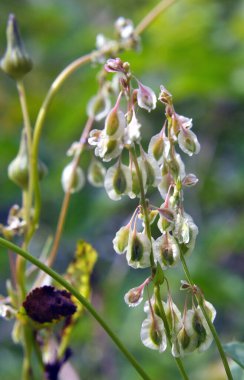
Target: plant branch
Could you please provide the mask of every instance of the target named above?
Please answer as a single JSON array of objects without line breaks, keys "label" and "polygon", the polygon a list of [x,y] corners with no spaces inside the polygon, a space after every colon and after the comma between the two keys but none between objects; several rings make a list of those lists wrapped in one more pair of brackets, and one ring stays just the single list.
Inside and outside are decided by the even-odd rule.
[{"label": "plant branch", "polygon": [[[233,379],[226,356],[224,351],[220,340],[214,325],[209,317],[207,312],[204,306],[204,299],[201,295],[197,294],[194,294],[195,297],[200,307],[208,325],[211,332],[215,341],[217,347],[223,363],[223,365],[225,369],[227,377],[229,380],[233,380]],[[184,256],[180,250],[180,255],[182,264],[187,280],[191,286],[194,286],[194,283],[192,279],[188,268],[185,260]]]},{"label": "plant branch", "polygon": [[174,4],[176,0],[162,0],[147,14],[145,18],[142,19],[135,29],[135,33],[139,35],[153,22],[154,22],[157,17],[169,7]]},{"label": "plant branch", "polygon": [[22,249],[16,245],[0,237],[0,245],[5,248],[9,249],[19,255],[36,266],[50,276],[74,296],[90,313],[102,327],[110,337],[118,348],[123,354],[140,375],[142,379],[147,380],[151,380],[150,378],[136,360],[129,352],[114,332],[110,328],[103,318],[102,318],[88,301],[88,300],[84,297],[60,275],[49,267],[44,264],[34,257],[28,252]]}]

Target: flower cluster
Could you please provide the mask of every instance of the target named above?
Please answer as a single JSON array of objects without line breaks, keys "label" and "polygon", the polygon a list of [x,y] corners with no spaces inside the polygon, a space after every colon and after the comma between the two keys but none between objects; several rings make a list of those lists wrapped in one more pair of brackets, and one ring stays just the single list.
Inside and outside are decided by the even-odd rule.
[{"label": "flower cluster", "polygon": [[[129,223],[119,229],[113,241],[114,250],[119,254],[125,254],[128,265],[135,269],[142,268],[151,268],[151,276],[144,281],[141,285],[128,291],[125,296],[125,302],[130,306],[137,306],[142,302],[144,288],[151,282],[155,282],[156,273],[161,272],[160,286],[165,282],[165,270],[174,266],[193,251],[198,233],[198,229],[191,216],[185,212],[183,202],[183,188],[193,186],[199,181],[194,174],[186,172],[184,164],[179,153],[176,149],[177,145],[182,152],[190,156],[199,152],[200,145],[195,134],[192,130],[192,119],[175,113],[172,96],[162,85],[158,99],[165,107],[165,121],[159,133],[152,136],[146,151],[140,146],[142,126],[138,118],[138,112],[140,108],[150,112],[156,108],[157,98],[153,90],[143,84],[132,75],[128,62],[122,62],[120,58],[107,60],[105,70],[113,73],[117,79],[117,99],[113,108],[109,107],[104,97],[102,110],[97,114],[90,112],[95,103],[95,98],[89,103],[90,114],[100,120],[105,117],[104,129],[93,129],[90,133],[88,140],[89,145],[95,148],[96,162],[92,161],[91,165],[96,165],[97,174],[103,168],[104,187],[109,197],[113,200],[120,200],[125,194],[131,198],[139,197],[140,201]],[[170,296],[166,302],[160,301],[154,296],[146,301],[144,309],[147,315],[142,325],[141,332],[141,339],[144,345],[161,352],[165,350],[169,339],[172,350],[172,354],[177,357],[196,350],[203,351],[208,348],[212,340],[211,333],[201,308],[193,303],[191,309],[185,309],[182,315]],[[157,188],[162,199],[160,206],[151,205],[146,195],[149,188]],[[213,321],[216,313],[212,305],[204,300],[210,320]],[[97,159],[101,159],[105,163],[115,162],[106,169],[102,165]],[[153,223],[157,223],[157,229],[151,229]]]}]

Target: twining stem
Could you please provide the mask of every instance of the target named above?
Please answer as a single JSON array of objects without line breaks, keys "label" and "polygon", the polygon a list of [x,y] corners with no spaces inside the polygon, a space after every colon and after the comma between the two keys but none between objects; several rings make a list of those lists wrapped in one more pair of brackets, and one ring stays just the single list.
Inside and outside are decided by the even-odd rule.
[{"label": "twining stem", "polygon": [[16,253],[39,268],[56,281],[74,296],[90,313],[102,327],[110,337],[118,348],[123,354],[140,375],[142,379],[147,380],[151,380],[150,378],[136,360],[133,355],[129,353],[129,352],[117,336],[111,329],[105,321],[96,311],[93,306],[89,303],[87,299],[85,298],[59,274],[41,262],[27,251],[22,249],[16,245],[0,237],[0,245]]},{"label": "twining stem", "polygon": [[[229,380],[233,380],[233,379],[229,366],[225,353],[214,325],[209,317],[204,305],[204,299],[202,295],[197,294],[193,293],[200,307],[208,325],[211,332],[215,341],[217,347],[225,369],[227,377]],[[187,265],[184,256],[182,252],[180,250],[180,256],[182,264],[187,280],[192,287],[194,286],[194,283],[192,279]]]},{"label": "twining stem", "polygon": [[[146,198],[144,188],[141,171],[139,166],[135,150],[131,148],[130,151],[131,156],[134,163],[139,183],[140,188],[141,196],[140,202],[142,207],[145,220],[146,233],[150,241],[152,241],[151,230],[149,218],[148,213],[148,207]],[[160,313],[162,317],[164,324],[168,341],[172,346],[171,340],[171,336],[169,326],[167,320],[162,303],[160,293],[160,288],[158,284],[155,288],[155,296],[160,309]],[[185,380],[189,380],[184,368],[183,364],[180,358],[175,358],[177,365],[183,379]],[[150,259],[152,274],[155,272],[155,266],[152,248],[150,254]]]},{"label": "twining stem", "polygon": [[140,34],[153,22],[154,22],[157,17],[164,11],[174,3],[175,3],[176,0],[163,0],[157,4],[147,15],[137,26],[135,29],[135,33],[139,35]]},{"label": "twining stem", "polygon": [[[166,315],[164,309],[161,298],[160,291],[160,286],[158,285],[157,284],[154,288],[154,292],[157,303],[157,304],[159,308],[160,315],[163,321],[167,338],[168,341],[171,347],[172,347],[172,342],[170,330]],[[189,380],[188,376],[185,370],[182,362],[180,358],[174,357],[175,360],[182,377],[185,380]]]}]

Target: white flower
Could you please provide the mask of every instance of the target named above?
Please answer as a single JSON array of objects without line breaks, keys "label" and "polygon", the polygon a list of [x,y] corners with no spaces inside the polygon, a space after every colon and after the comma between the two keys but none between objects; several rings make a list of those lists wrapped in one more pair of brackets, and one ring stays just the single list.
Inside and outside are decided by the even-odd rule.
[{"label": "white flower", "polygon": [[198,141],[197,136],[190,130],[186,128],[182,127],[179,132],[178,137],[178,142],[179,146],[183,152],[191,156],[194,154],[198,154],[200,150],[200,145]]},{"label": "white flower", "polygon": [[142,343],[147,347],[154,350],[159,350],[157,351],[162,352],[166,350],[167,344],[165,331],[163,321],[158,316],[154,315],[153,317],[151,316],[145,319],[142,324],[140,336],[141,336]]},{"label": "white flower", "polygon": [[129,237],[130,229],[130,224],[127,225],[122,227],[117,231],[117,232],[114,239],[113,240],[113,247],[116,252],[116,253],[121,254],[125,253],[127,249]]},{"label": "white flower", "polygon": [[120,200],[122,196],[123,195],[128,193],[131,189],[132,184],[131,179],[130,169],[119,161],[116,164],[109,168],[106,174],[104,183],[105,189],[106,190],[109,197],[113,200]]},{"label": "white flower", "polygon": [[109,98],[106,94],[101,93],[92,97],[88,103],[87,108],[87,114],[89,117],[93,117],[96,121],[99,121],[106,117],[108,113],[111,108],[111,102]]},{"label": "white flower", "polygon": [[80,167],[76,167],[75,172],[73,175],[74,170],[74,166],[72,162],[71,163],[67,165],[64,169],[62,173],[61,181],[64,192],[67,192],[70,188],[70,192],[73,193],[77,192],[82,189],[82,188],[85,184],[85,177],[83,172],[81,168]]},{"label": "white flower", "polygon": [[139,142],[141,138],[141,135],[140,131],[141,125],[136,117],[134,109],[132,111],[132,116],[131,120],[127,126],[125,130],[125,135],[124,140],[126,145],[130,145],[135,142]]},{"label": "white flower", "polygon": [[124,17],[120,17],[116,20],[115,25],[115,27],[118,32],[121,39],[127,39],[133,36],[134,32],[134,27],[133,22],[129,19],[125,19]]},{"label": "white flower", "polygon": [[161,133],[158,134],[152,137],[149,143],[148,150],[149,155],[151,155],[157,161],[159,165],[162,164],[166,157],[167,158],[168,158],[170,149],[170,143],[167,137]]},{"label": "white flower", "polygon": [[146,235],[145,233],[139,233],[135,230],[131,230],[129,235],[128,246],[126,256],[126,260],[127,258],[128,265],[136,269],[139,268],[145,268],[150,266],[151,243],[149,239]]},{"label": "white flower", "polygon": [[159,264],[161,265],[162,269],[166,269],[173,266],[179,261],[180,255],[179,247],[176,240],[175,239],[170,233],[166,233],[164,234],[158,238],[156,240],[153,244],[153,249],[155,261],[160,263]]},{"label": "white flower", "polygon": [[88,168],[88,180],[92,186],[98,187],[103,186],[104,182],[104,179],[106,174],[106,170],[102,163],[94,158],[93,158]]}]

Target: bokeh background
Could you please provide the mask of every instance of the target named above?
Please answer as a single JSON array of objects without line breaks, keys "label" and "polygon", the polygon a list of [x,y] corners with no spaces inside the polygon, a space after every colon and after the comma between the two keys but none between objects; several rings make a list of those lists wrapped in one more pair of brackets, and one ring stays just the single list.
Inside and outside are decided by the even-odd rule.
[{"label": "bokeh background", "polygon": [[[176,112],[194,119],[194,130],[199,137],[202,148],[199,155],[190,159],[184,156],[189,172],[194,172],[200,180],[196,188],[187,190],[185,196],[186,211],[192,215],[200,230],[195,251],[188,261],[194,281],[203,289],[206,297],[217,309],[216,327],[223,342],[244,339],[243,306],[244,246],[244,171],[243,167],[244,147],[244,0],[183,0],[178,2],[157,19],[142,35],[142,49],[138,52],[126,52],[120,57],[130,62],[135,75],[158,92],[161,82],[173,94]],[[111,242],[118,228],[128,219],[136,205],[136,201],[125,199],[118,202],[111,202],[103,189],[94,189],[88,183],[82,191],[72,197],[66,225],[55,268],[63,272],[73,255],[76,240],[84,238],[95,246],[99,253],[99,257],[92,280],[94,304],[154,380],[172,380],[180,378],[169,353],[159,354],[142,346],[139,336],[141,324],[144,318],[143,307],[128,309],[123,300],[124,293],[144,279],[148,271],[135,271],[127,267],[124,258],[115,256]],[[15,13],[19,22],[26,47],[34,62],[34,69],[25,79],[31,119],[33,123],[47,90],[55,77],[71,60],[94,49],[96,34],[101,33],[113,37],[113,23],[121,15],[130,18],[137,24],[157,2],[150,0],[85,1],[71,0],[0,0],[0,55],[4,54],[6,21],[9,13]],[[99,66],[84,67],[74,74],[55,98],[47,117],[41,143],[41,158],[49,166],[49,174],[42,183],[43,199],[43,210],[41,216],[41,227],[32,245],[36,255],[49,235],[54,233],[63,194],[60,183],[61,172],[68,160],[65,154],[71,143],[79,138],[86,119],[86,104],[90,97],[96,93],[96,76]],[[72,342],[74,354],[72,362],[83,380],[100,379],[137,380],[138,376],[113,345],[97,324],[89,315],[85,315],[75,331]],[[4,223],[11,205],[22,202],[18,188],[7,179],[7,165],[15,156],[18,149],[22,119],[14,82],[0,73],[0,150],[1,154],[0,187],[0,223]],[[0,376],[2,380],[19,380],[22,352],[20,347],[13,344],[10,338],[12,323],[0,320]],[[207,352],[186,357],[184,362],[192,379],[200,380],[204,379],[221,380],[225,378],[214,343]],[[163,118],[163,108],[149,114],[142,112],[144,143],[145,147],[150,136],[160,130]],[[173,296],[177,304],[183,306],[182,295],[179,290],[180,279],[185,279],[181,268],[177,267],[169,273]],[[0,250],[0,280],[1,294],[6,294],[5,283],[10,274],[8,258],[5,251]],[[160,204],[160,197],[152,192],[153,203]],[[85,154],[81,164],[87,166],[89,158]]]}]

